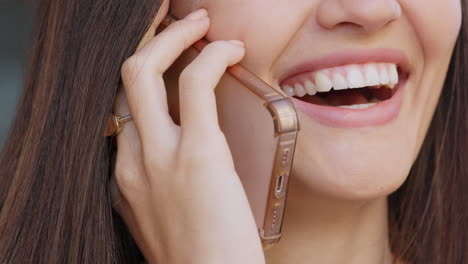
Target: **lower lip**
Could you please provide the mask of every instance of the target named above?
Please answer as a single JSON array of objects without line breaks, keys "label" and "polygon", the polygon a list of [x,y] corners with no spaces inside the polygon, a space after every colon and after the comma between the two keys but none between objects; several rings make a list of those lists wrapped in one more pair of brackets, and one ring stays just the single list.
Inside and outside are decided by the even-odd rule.
[{"label": "lower lip", "polygon": [[321,124],[332,127],[351,128],[355,127],[378,126],[388,124],[397,118],[403,103],[403,97],[407,80],[403,81],[394,89],[397,89],[395,93],[391,98],[366,109],[351,109],[319,105],[311,104],[295,98],[291,97],[292,100],[298,110],[316,120]]}]

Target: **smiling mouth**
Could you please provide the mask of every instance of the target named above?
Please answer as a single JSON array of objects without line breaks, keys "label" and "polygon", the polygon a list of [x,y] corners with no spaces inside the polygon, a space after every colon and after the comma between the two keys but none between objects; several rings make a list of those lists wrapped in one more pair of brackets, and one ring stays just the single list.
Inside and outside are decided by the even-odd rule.
[{"label": "smiling mouth", "polygon": [[329,106],[352,109],[366,109],[372,107],[381,102],[391,99],[398,89],[399,80],[406,78],[406,74],[395,63],[376,63],[372,63],[352,64],[329,68],[313,72],[299,74],[289,79],[281,84],[282,90],[288,95],[305,102],[317,105]]}]

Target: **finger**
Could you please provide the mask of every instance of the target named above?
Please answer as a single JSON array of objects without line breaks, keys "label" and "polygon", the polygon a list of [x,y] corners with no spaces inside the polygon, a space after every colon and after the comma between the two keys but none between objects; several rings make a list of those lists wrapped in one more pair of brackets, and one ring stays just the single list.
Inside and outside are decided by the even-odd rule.
[{"label": "finger", "polygon": [[[117,181],[124,189],[124,195],[125,191],[134,192],[131,186],[147,186],[149,182],[146,176],[150,176],[145,171],[149,167],[145,167],[145,163],[143,160],[143,153],[144,149],[134,122],[130,121],[125,123],[123,129],[117,137],[117,152],[116,167],[114,172],[116,175]],[[124,116],[129,113],[127,101],[124,92],[120,91],[117,96],[115,107],[115,113],[120,116]],[[150,157],[158,160],[157,163],[165,162],[166,161],[159,157],[164,156],[168,159],[172,157],[166,153],[162,153],[158,148],[156,152],[155,149],[151,147],[146,149],[152,150]],[[180,129],[178,126],[174,135],[178,138]],[[150,164],[157,164],[151,160],[144,160],[150,162]],[[125,180],[121,178],[126,177]]]},{"label": "finger", "polygon": [[[133,121],[130,121],[123,124],[123,130],[118,134],[117,139],[117,144],[118,154],[122,154],[125,156],[129,156],[133,159],[140,158],[141,147],[141,143],[135,125]],[[126,98],[125,93],[121,88],[116,96],[114,113],[119,116],[125,116],[129,115],[130,111],[128,106],[128,102]]]},{"label": "finger", "polygon": [[200,9],[191,13],[183,19],[170,24],[167,28],[158,34],[151,40],[144,45],[139,51],[135,53],[135,56],[143,58],[153,71],[155,73],[161,74],[165,72],[181,54],[185,50],[206,34],[209,28],[210,20],[207,11],[204,9]]},{"label": "finger", "polygon": [[213,132],[218,132],[219,128],[216,105],[216,100],[214,90],[228,66],[238,63],[244,57],[244,47],[241,41],[218,41],[207,45],[200,55],[188,66],[185,68],[180,77],[179,83],[180,101],[180,114],[182,130],[188,135],[201,134],[209,135]]},{"label": "finger", "polygon": [[[142,141],[153,148],[160,149],[162,153],[166,152],[174,146],[175,142],[176,126],[168,112],[167,97],[163,78],[162,77],[163,72],[180,56],[183,51],[200,38],[207,32],[209,25],[209,20],[206,16],[198,20],[193,20],[185,19],[174,23],[147,43],[123,64],[122,69],[122,78],[130,109],[137,129]],[[202,9],[201,14],[206,13]]]}]

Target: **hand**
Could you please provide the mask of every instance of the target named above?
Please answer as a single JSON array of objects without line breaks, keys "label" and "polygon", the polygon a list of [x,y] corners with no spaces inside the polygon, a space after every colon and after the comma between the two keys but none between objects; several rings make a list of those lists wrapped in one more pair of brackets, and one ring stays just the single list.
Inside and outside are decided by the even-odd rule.
[{"label": "hand", "polygon": [[117,140],[118,148],[115,175],[111,182],[115,210],[122,216],[135,240],[149,263],[166,263],[170,264],[189,263],[251,263],[260,264],[265,262],[262,248],[255,223],[247,198],[235,169],[228,145],[218,123],[214,89],[228,66],[238,63],[244,56],[243,43],[235,41],[216,41],[206,47],[203,51],[182,73],[179,80],[181,126],[176,125],[169,115],[165,87],[162,75],[183,51],[207,33],[210,22],[205,10],[201,10],[173,24],[148,42],[122,65],[122,77],[125,94],[120,94],[115,113],[121,115],[132,114],[134,122],[128,122]]}]

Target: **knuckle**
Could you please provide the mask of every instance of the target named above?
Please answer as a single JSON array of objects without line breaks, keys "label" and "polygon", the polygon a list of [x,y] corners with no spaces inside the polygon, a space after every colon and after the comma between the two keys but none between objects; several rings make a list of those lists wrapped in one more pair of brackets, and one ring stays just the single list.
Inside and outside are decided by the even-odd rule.
[{"label": "knuckle", "polygon": [[133,71],[134,67],[135,67],[136,61],[135,55],[132,55],[132,56],[126,59],[122,65],[121,69],[121,73],[123,74],[126,74]]},{"label": "knuckle", "polygon": [[127,191],[137,190],[141,188],[140,183],[139,177],[141,177],[137,171],[128,166],[126,166],[120,162],[121,163],[116,163],[116,166],[114,171],[115,179],[117,185],[124,196],[129,192]]},{"label": "knuckle", "polygon": [[[205,75],[209,74],[206,70],[206,63],[210,63],[214,66],[220,65],[219,61],[222,61],[221,65],[227,64],[228,59],[230,56],[230,54],[226,52],[232,45],[227,42],[229,41],[216,41],[207,45],[202,52],[205,57],[204,61],[200,63],[192,63],[187,66],[181,73],[179,80],[179,84],[183,87],[190,87],[194,85],[201,84],[205,83],[207,79]],[[200,67],[201,64],[204,67]],[[205,58],[208,57],[208,59]]]},{"label": "knuckle", "polygon": [[136,53],[130,57],[125,60],[121,67],[121,73],[122,81],[128,84],[132,83],[137,80],[140,75],[146,75],[150,74],[160,76],[162,76],[161,70],[158,68],[159,64],[150,62],[148,57],[141,54]]},{"label": "knuckle", "polygon": [[190,40],[191,31],[188,26],[188,21],[180,20],[170,25],[166,29],[156,36],[159,42],[169,42],[173,45],[177,46],[177,49],[184,50],[189,47],[192,43]]},{"label": "knuckle", "polygon": [[134,78],[135,77],[138,66],[137,65],[137,60],[136,55],[134,55],[125,60],[121,67],[121,74],[123,81],[127,81]]},{"label": "knuckle", "polygon": [[192,41],[190,41],[190,35],[192,34],[188,27],[188,21],[182,20],[178,20],[174,25],[175,28],[174,29],[177,33],[180,39],[178,42],[181,45],[183,45],[182,48],[185,49],[189,47],[192,43]]}]

